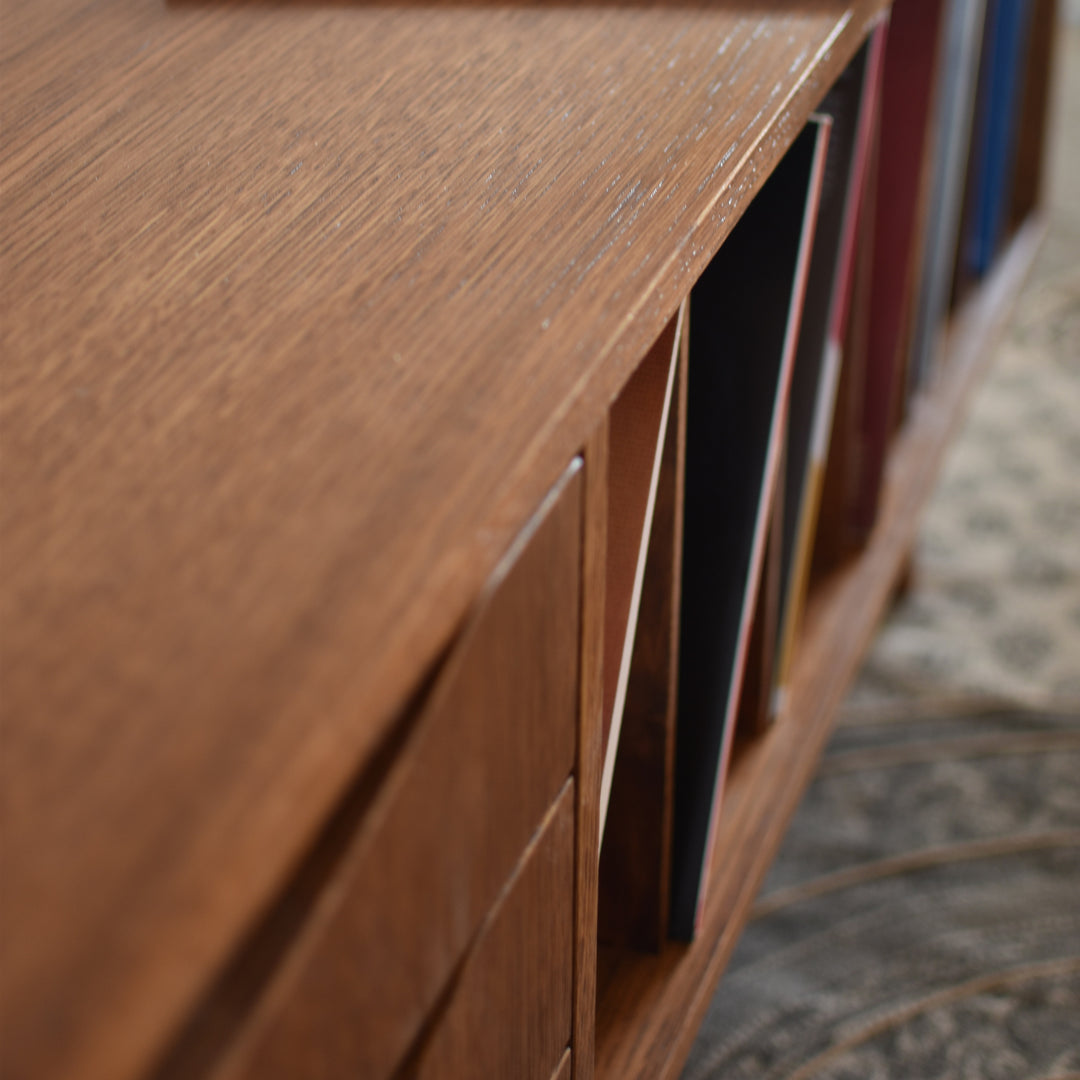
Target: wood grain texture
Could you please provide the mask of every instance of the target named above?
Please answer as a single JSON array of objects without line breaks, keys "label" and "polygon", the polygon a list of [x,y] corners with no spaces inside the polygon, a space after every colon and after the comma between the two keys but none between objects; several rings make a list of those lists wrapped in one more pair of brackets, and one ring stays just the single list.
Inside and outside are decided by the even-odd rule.
[{"label": "wood grain texture", "polygon": [[990,345],[1002,328],[1044,233],[1045,223],[1032,219],[1018,234],[987,281],[954,320],[947,341],[948,365],[932,396],[920,401],[894,448],[887,474],[881,513],[863,556],[826,580],[811,595],[804,621],[804,644],[795,658],[789,706],[762,737],[742,746],[731,773],[715,842],[724,855],[709,886],[707,906],[697,939],[689,946],[670,944],[658,957],[602,948],[598,967],[603,973],[597,1017],[597,1073],[602,1078],[672,1080],[678,1076],[714,988],[747,919],[753,901],[828,736],[833,715],[871,637],[915,537],[921,509],[930,496],[940,461],[973,387],[991,355]]},{"label": "wood grain texture", "polygon": [[611,800],[601,842],[598,913],[599,940],[657,950],[666,938],[670,870],[679,612],[682,542],[682,493],[685,467],[687,318],[684,313],[671,412],[663,447],[652,530],[649,539],[622,729],[615,761]]},{"label": "wood grain texture", "polygon": [[607,531],[608,429],[606,416],[584,446],[584,482],[582,551],[580,700],[576,768],[575,871],[573,1057],[574,1080],[592,1080],[595,1048],[597,925],[600,786],[603,762],[604,647]]},{"label": "wood grain texture", "polygon": [[3,316],[0,655],[5,672],[4,865],[7,916],[21,931],[6,951],[0,1005],[11,1072],[124,1080],[143,1069],[205,990],[237,939],[270,901],[393,725],[414,686],[451,639],[488,574],[668,319],[856,44],[882,0],[814,0],[757,11],[707,5],[324,5],[45,0],[0,11]]},{"label": "wood grain texture", "polygon": [[401,1075],[399,1080],[487,1080],[504,1077],[516,1080],[548,1080],[564,1055],[571,1034],[575,788],[571,778],[551,810],[464,963],[425,1043]]},{"label": "wood grain texture", "polygon": [[[416,1037],[454,969],[574,765],[578,700],[578,640],[582,483],[580,463],[572,465],[498,572],[466,632],[452,653],[412,734],[359,826],[356,839],[301,932],[299,940],[245,1020],[217,1076],[266,1080],[297,1077],[389,1076]],[[178,1064],[172,1072],[190,1078],[194,1070]],[[571,881],[566,880],[566,908],[569,927]],[[570,981],[570,948],[566,950],[566,982]]]}]

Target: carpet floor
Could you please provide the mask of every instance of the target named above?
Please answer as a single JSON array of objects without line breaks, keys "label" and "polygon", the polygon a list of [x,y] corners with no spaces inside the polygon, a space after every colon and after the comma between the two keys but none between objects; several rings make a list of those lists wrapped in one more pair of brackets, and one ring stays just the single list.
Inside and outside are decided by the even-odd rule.
[{"label": "carpet floor", "polygon": [[686,1066],[683,1080],[1080,1080],[1080,31],[1073,29],[1059,43],[1065,79],[1057,104],[1049,236],[958,441],[951,448],[916,551],[914,583],[882,628],[838,721],[838,726],[711,1006]]}]

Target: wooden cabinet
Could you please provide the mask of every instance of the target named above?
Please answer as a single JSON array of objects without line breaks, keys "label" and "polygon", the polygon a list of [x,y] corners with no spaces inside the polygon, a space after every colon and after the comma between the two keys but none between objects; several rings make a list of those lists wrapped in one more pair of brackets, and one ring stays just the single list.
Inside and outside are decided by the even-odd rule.
[{"label": "wooden cabinet", "polygon": [[[640,896],[625,937],[651,937],[659,952],[597,941],[597,904],[619,905],[619,889],[599,895],[606,676],[606,582],[613,408],[816,105],[883,15],[885,0],[825,0],[801,9],[671,5],[328,5],[49,0],[0,10],[3,128],[0,521],[4,943],[0,981],[0,1063],[11,1080],[530,1076],[674,1077],[908,548],[938,460],[990,336],[1039,241],[1035,195],[1002,262],[950,324],[950,366],[897,441],[879,519],[864,551],[812,594],[785,719],[738,751],[714,841],[725,850],[694,942],[663,943],[663,896]],[[675,659],[683,428],[686,373],[668,381],[669,437],[656,461],[650,557],[671,565],[639,576],[638,608],[659,626],[636,646],[653,661],[624,682],[668,710],[662,725],[628,713],[653,811],[616,777],[611,812],[652,830],[641,863],[653,882],[668,858],[663,798]]]}]

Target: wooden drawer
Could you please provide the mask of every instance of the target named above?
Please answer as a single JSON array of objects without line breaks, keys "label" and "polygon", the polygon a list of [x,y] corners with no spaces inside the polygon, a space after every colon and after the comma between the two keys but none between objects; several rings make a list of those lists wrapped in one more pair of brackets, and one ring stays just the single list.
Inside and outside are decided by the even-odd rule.
[{"label": "wooden drawer", "polygon": [[[437,679],[346,851],[293,947],[241,1030],[218,1075],[255,1080],[387,1077],[406,1057],[520,858],[573,768],[576,735],[582,481],[577,461],[551,493],[492,580]],[[571,910],[572,874],[560,902]]]},{"label": "wooden drawer", "polygon": [[569,780],[496,907],[492,912],[444,998],[439,1013],[429,1021],[430,1031],[399,1080],[488,1080],[492,1078],[548,1080],[559,1067],[570,1038],[573,958],[574,786]]}]

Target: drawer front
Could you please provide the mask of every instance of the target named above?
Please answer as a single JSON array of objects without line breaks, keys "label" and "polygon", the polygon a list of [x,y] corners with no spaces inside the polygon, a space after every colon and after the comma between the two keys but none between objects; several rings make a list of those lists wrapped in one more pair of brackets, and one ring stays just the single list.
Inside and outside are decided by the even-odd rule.
[{"label": "drawer front", "polygon": [[494,577],[445,663],[346,852],[291,950],[226,1059],[223,1075],[259,1080],[389,1076],[416,1043],[425,1021],[573,768],[576,736],[582,482],[577,462],[565,474]]},{"label": "drawer front", "polygon": [[572,779],[565,787],[495,910],[491,913],[436,1016],[429,1021],[430,1032],[401,1076],[401,1080],[488,1080],[502,1077],[517,1080],[550,1080],[565,1053],[571,1034],[573,950],[574,790]]}]

